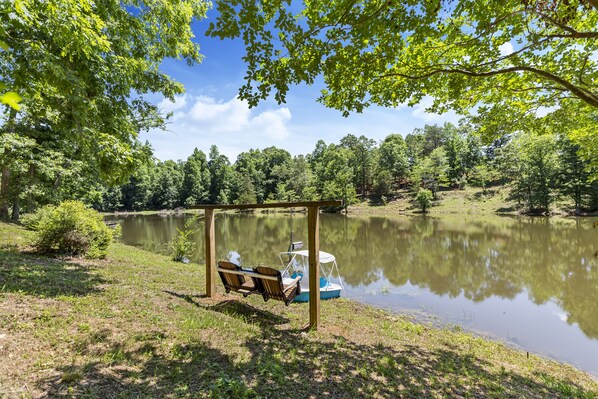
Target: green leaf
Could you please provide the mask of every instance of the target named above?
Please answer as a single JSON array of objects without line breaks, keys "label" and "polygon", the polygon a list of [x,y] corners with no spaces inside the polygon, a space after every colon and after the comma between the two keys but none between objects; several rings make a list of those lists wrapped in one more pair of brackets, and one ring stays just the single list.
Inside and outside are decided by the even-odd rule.
[{"label": "green leaf", "polygon": [[22,99],[16,92],[8,92],[0,96],[0,102],[1,102],[9,106],[18,111],[21,107],[20,108],[19,102],[23,100]]}]

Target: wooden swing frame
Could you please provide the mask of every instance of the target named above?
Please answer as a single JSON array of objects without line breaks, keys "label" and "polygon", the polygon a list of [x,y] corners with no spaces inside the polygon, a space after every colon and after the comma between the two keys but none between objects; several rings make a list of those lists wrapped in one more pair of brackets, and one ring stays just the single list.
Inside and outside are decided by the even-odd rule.
[{"label": "wooden swing frame", "polygon": [[190,209],[200,209],[205,211],[205,248],[206,270],[206,295],[211,298],[215,295],[216,274],[215,229],[215,210],[229,210],[234,209],[238,210],[280,208],[306,208],[308,216],[308,243],[309,265],[309,311],[310,317],[309,328],[317,330],[320,326],[320,287],[319,283],[320,277],[319,253],[320,249],[319,230],[320,207],[329,206],[339,207],[343,205],[343,201],[329,201],[287,202],[260,204],[232,204],[228,205],[214,204],[198,205],[190,207]]}]

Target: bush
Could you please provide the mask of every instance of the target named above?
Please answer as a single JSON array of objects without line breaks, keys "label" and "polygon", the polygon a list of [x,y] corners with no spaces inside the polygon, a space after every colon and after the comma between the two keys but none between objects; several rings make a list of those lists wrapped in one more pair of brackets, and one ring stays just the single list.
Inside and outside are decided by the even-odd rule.
[{"label": "bush", "polygon": [[52,205],[47,205],[47,206],[40,208],[34,213],[25,214],[21,216],[20,221],[27,229],[37,231],[40,220],[50,213],[56,208]]},{"label": "bush", "polygon": [[183,230],[177,228],[177,236],[171,240],[168,245],[172,252],[172,260],[187,263],[189,260],[187,256],[192,254],[196,247],[193,239],[199,228],[202,223],[198,216],[189,219],[185,222],[185,226]]},{"label": "bush", "polygon": [[102,258],[106,256],[107,248],[112,239],[112,232],[104,222],[101,214],[94,210],[88,208],[80,201],[66,201],[55,207],[48,207],[42,208],[36,212],[36,216],[31,217],[36,234],[34,245],[41,252],[54,252],[69,255],[83,255],[89,258]]},{"label": "bush", "polygon": [[194,234],[194,230],[181,230],[177,228],[177,236],[172,240],[168,244],[172,252],[172,260],[180,262],[184,262],[188,255],[190,255],[194,251],[195,247],[195,243],[191,239],[192,235]]},{"label": "bush", "polygon": [[423,213],[426,213],[429,208],[432,204],[433,194],[430,190],[426,189],[420,189],[417,194],[415,198],[416,201]]}]

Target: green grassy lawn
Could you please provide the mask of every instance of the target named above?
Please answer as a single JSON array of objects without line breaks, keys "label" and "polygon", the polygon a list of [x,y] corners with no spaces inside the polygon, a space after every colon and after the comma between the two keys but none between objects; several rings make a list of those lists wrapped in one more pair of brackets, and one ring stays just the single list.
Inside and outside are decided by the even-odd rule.
[{"label": "green grassy lawn", "polygon": [[309,309],[303,304],[285,305],[255,296],[248,298],[220,293],[214,299],[203,298],[204,272],[200,265],[175,263],[165,257],[120,244],[112,245],[107,260],[52,259],[31,252],[27,245],[30,233],[15,225],[0,223],[0,397],[136,398],[141,397],[228,398],[444,398],[594,398],[598,397],[598,381],[574,368],[521,352],[453,328],[439,329],[413,322],[407,318],[342,299],[322,302],[322,328],[317,332],[305,330]]}]

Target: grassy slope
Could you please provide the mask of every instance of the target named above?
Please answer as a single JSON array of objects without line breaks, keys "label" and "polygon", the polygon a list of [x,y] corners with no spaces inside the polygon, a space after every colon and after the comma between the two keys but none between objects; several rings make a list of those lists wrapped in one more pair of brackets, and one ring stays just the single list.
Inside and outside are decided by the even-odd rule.
[{"label": "grassy slope", "polygon": [[405,318],[345,300],[322,302],[322,330],[308,333],[303,329],[308,319],[307,306],[295,304],[288,307],[273,301],[265,303],[258,297],[219,296],[214,299],[201,298],[204,274],[199,266],[173,263],[165,257],[122,245],[112,245],[108,259],[103,261],[55,260],[27,252],[25,245],[29,233],[16,226],[0,223],[0,389],[0,397],[104,397],[313,398],[463,397],[530,398],[563,397],[598,397],[598,383],[587,375],[572,368],[514,350],[503,345],[452,329],[437,329],[413,323]]},{"label": "grassy slope", "polygon": [[[430,215],[463,214],[479,215],[484,214],[511,214],[516,215],[521,213],[517,208],[516,203],[508,199],[509,195],[509,188],[505,186],[496,186],[488,189],[485,195],[480,188],[467,187],[463,190],[442,191],[438,193],[438,198],[429,212]],[[419,209],[413,202],[413,195],[407,190],[402,190],[396,198],[384,206],[367,202],[362,202],[349,207],[349,214],[371,214],[380,215],[403,214],[419,214]],[[561,198],[552,206],[551,213],[558,215],[565,215],[572,210],[572,203],[565,198]]]}]

